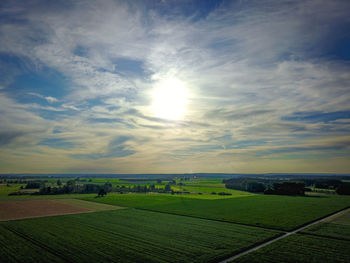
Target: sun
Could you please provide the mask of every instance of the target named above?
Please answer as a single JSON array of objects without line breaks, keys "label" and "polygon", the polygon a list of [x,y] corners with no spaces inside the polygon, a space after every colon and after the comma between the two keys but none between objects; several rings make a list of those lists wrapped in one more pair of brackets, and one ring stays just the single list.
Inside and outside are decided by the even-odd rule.
[{"label": "sun", "polygon": [[156,117],[172,120],[179,120],[184,116],[186,112],[186,108],[188,97],[188,93],[186,88],[184,82],[177,79],[167,79],[157,84],[152,93],[153,101],[151,107],[153,112]]}]

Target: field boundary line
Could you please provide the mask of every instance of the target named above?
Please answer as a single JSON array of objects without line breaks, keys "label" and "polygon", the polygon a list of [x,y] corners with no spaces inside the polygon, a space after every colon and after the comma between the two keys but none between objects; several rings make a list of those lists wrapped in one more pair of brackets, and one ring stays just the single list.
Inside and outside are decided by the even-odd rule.
[{"label": "field boundary line", "polygon": [[257,245],[252,248],[249,248],[244,251],[237,254],[233,256],[219,262],[220,263],[227,263],[236,259],[242,256],[259,249],[277,241],[288,236],[295,234],[311,226],[321,222],[343,212],[344,211],[350,208],[348,205],[347,207],[327,215],[316,220],[310,222],[299,227],[298,228],[291,231],[286,232],[280,236],[263,243]]},{"label": "field boundary line", "polygon": [[30,237],[29,237],[26,235],[9,227],[4,224],[1,225],[6,229],[10,231],[14,234],[37,246],[41,248],[58,257],[66,262],[73,263],[75,262],[71,260],[66,257],[60,253],[59,253],[53,249]]},{"label": "field boundary line", "polygon": [[350,242],[350,239],[339,237],[330,236],[319,234],[312,233],[306,232],[300,232],[297,234],[306,235],[319,237],[326,238],[336,240],[342,241],[346,241]]},{"label": "field boundary line", "polygon": [[292,229],[289,231],[285,231],[287,232],[291,232],[298,229],[305,227],[303,226],[308,226],[315,222],[322,221],[320,220],[328,219],[332,217],[341,213],[350,208],[350,206],[346,206],[346,207],[331,213],[324,216],[320,217],[319,218],[300,225],[299,226]]}]

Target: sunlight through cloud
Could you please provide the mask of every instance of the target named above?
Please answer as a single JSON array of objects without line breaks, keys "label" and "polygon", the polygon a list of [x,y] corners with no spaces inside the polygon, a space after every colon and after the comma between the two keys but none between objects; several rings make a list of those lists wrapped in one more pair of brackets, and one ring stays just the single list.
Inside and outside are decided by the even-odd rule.
[{"label": "sunlight through cloud", "polygon": [[153,114],[157,117],[172,120],[178,120],[184,117],[186,111],[186,107],[188,99],[188,92],[185,86],[185,83],[175,78],[170,78],[172,79],[167,79],[158,83],[154,89],[152,93],[152,97],[153,101],[151,107]]}]

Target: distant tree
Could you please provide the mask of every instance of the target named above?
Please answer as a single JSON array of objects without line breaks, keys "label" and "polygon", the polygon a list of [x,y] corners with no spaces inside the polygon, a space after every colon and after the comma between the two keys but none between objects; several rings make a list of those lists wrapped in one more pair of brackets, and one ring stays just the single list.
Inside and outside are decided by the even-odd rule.
[{"label": "distant tree", "polygon": [[174,185],[176,185],[176,180],[172,180],[170,183]]},{"label": "distant tree", "polygon": [[57,180],[57,185],[60,186],[62,185],[62,183],[60,179]]},{"label": "distant tree", "polygon": [[305,185],[304,183],[288,182],[284,182],[282,183],[274,183],[273,185],[273,189],[269,189],[264,192],[264,194],[268,194],[285,195],[305,195]]},{"label": "distant tree", "polygon": [[162,180],[161,179],[157,179],[157,184],[162,184]]},{"label": "distant tree", "polygon": [[103,188],[102,187],[99,191],[98,195],[99,197],[103,197],[104,195],[108,195],[107,194]]},{"label": "distant tree", "polygon": [[350,183],[345,183],[341,184],[336,190],[336,193],[340,195],[350,195]]},{"label": "distant tree", "polygon": [[75,189],[75,184],[76,186],[75,180],[70,180],[68,181],[67,181],[65,186],[64,187],[65,192],[68,193],[73,193]]},{"label": "distant tree", "polygon": [[41,187],[42,185],[42,183],[41,182],[29,181],[26,186],[25,188],[28,189],[37,189]]},{"label": "distant tree", "polygon": [[265,185],[263,183],[255,182],[250,182],[247,184],[247,188],[246,190],[250,192],[255,192],[257,193],[262,192],[260,193],[264,192],[265,188]]},{"label": "distant tree", "polygon": [[171,187],[168,183],[166,186],[165,184],[165,189],[163,189],[167,192],[170,192],[171,191]]},{"label": "distant tree", "polygon": [[111,183],[110,182],[106,182],[103,187],[104,188],[106,192],[111,192],[113,188]]}]

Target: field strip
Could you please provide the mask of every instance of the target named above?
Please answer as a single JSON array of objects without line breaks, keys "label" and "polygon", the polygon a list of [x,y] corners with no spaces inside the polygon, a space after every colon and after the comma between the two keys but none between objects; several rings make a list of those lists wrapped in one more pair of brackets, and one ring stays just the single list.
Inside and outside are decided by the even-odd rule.
[{"label": "field strip", "polygon": [[343,214],[344,211],[349,211],[350,209],[349,207],[347,207],[343,209],[330,215],[324,217],[312,222],[293,230],[289,232],[285,232],[283,235],[273,239],[249,249],[235,255],[231,257],[221,261],[220,263],[227,263],[236,259],[242,256],[259,249],[286,237],[296,233],[305,229],[311,226],[324,221],[335,217],[339,215],[339,214]]},{"label": "field strip", "polygon": [[23,200],[19,201],[12,201],[8,202],[6,201],[0,202],[0,221],[5,221],[21,219],[31,218],[60,215],[82,213],[87,212],[93,212],[93,210],[79,207],[77,206],[57,202],[53,200]]},{"label": "field strip", "polygon": [[314,236],[318,237],[331,239],[345,241],[350,241],[350,239],[348,238],[337,237],[326,235],[319,234],[315,233],[303,232],[301,234],[305,235]]},{"label": "field strip", "polygon": [[[186,217],[201,219],[207,220],[220,222],[233,224],[246,226],[259,228],[264,229],[277,231],[284,232],[286,231],[280,229],[269,227],[255,225],[238,222],[228,221],[230,220],[216,219],[210,218],[197,216],[191,215],[186,215],[178,213],[172,212],[162,211],[145,208],[137,208],[135,207],[134,209],[142,210],[147,211],[155,212],[165,214],[181,216]],[[129,207],[127,208],[131,208],[133,207]]]},{"label": "field strip", "polygon": [[128,207],[123,207],[119,206],[100,203],[89,201],[78,199],[70,198],[72,199],[54,199],[54,201],[59,202],[64,204],[73,205],[82,208],[91,210],[95,212],[100,211],[116,210],[121,209],[125,209]]}]

